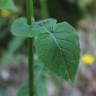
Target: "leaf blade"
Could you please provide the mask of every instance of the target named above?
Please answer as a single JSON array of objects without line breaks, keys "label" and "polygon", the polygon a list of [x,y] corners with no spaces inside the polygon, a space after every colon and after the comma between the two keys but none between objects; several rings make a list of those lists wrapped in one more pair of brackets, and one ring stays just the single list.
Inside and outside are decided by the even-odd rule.
[{"label": "leaf blade", "polygon": [[21,37],[34,37],[42,33],[46,33],[47,30],[41,25],[43,25],[47,22],[46,26],[49,26],[50,24],[54,24],[56,21],[52,19],[44,20],[37,22],[33,22],[32,25],[28,25],[27,22],[28,21],[24,18],[22,17],[18,19],[12,24],[11,31],[13,35]]},{"label": "leaf blade", "polygon": [[50,70],[51,73],[55,74],[63,79],[66,78],[67,80],[70,76],[71,79],[73,79],[76,72],[77,67],[79,62],[80,50],[79,42],[78,37],[74,28],[69,24],[65,22],[61,23],[55,24],[57,25],[53,27],[53,30],[49,30],[49,34],[42,34],[42,35],[38,37],[37,41],[35,42],[36,46],[37,53],[38,53],[41,60],[45,63],[45,67],[49,70]]}]

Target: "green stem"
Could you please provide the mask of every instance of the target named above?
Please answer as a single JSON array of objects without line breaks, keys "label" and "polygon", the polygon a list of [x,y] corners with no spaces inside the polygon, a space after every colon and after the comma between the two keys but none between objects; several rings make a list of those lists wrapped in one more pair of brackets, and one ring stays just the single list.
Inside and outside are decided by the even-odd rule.
[{"label": "green stem", "polygon": [[27,15],[27,22],[30,26],[32,24],[31,20],[34,16],[33,1],[34,0],[26,0],[26,5],[27,13],[26,11]]},{"label": "green stem", "polygon": [[49,17],[47,4],[47,0],[39,0],[41,8],[41,15],[43,19]]},{"label": "green stem", "polygon": [[[33,53],[33,38],[28,38],[28,68],[29,72],[28,70],[29,74],[28,73],[29,77],[29,96],[34,96],[35,92],[34,94],[34,88],[35,90],[34,85],[34,67],[33,62],[34,64],[34,60],[33,56],[34,58]],[[33,8],[33,0],[26,0],[26,5],[27,13],[26,11],[27,15],[27,21],[28,25],[31,25],[32,23],[31,19],[32,19],[34,15]]]},{"label": "green stem", "polygon": [[28,48],[29,46],[28,51],[28,63],[29,67],[28,65],[29,75],[29,96],[34,96],[34,88],[35,90],[34,85],[34,71],[33,62],[34,64],[33,60],[34,62],[33,57],[33,38],[28,38]]}]

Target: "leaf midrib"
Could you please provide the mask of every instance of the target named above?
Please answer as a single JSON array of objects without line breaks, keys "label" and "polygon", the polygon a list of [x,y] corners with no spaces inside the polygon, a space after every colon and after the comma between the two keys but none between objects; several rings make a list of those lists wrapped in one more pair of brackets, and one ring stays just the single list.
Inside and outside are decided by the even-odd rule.
[{"label": "leaf midrib", "polygon": [[[50,36],[54,39],[53,40],[57,46],[57,47],[60,51],[60,54],[64,57],[66,57],[62,54],[62,50],[63,51],[58,42],[56,38],[48,29],[49,28],[47,28],[44,26],[43,26],[47,33],[51,35]],[[71,80],[70,70],[69,72],[68,67],[66,63],[65,64],[66,69],[65,67],[66,70],[64,71],[66,71],[68,75],[70,80]]]}]

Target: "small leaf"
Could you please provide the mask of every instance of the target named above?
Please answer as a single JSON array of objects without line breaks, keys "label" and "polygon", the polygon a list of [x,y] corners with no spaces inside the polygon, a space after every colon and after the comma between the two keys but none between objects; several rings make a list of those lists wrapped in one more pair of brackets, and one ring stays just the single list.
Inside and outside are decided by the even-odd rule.
[{"label": "small leaf", "polygon": [[26,19],[24,18],[20,18],[16,20],[13,24],[11,30],[13,35],[17,36],[26,37],[31,37],[36,36],[41,33],[44,33],[45,31],[42,27],[36,24],[28,25]]},{"label": "small leaf", "polygon": [[[45,82],[43,78],[42,79],[43,73],[43,65],[41,61],[40,60],[36,60],[34,66],[35,64],[34,70],[35,68],[34,74],[35,72],[34,77],[34,82],[35,88],[34,86],[35,90],[35,94],[37,94],[34,96],[47,96],[47,91]],[[29,90],[28,81],[27,80],[25,81],[24,82],[17,91],[17,96],[29,96]]]},{"label": "small leaf", "polygon": [[5,10],[7,10],[13,12],[17,12],[17,9],[14,3],[13,4],[13,0],[0,0],[0,9]]},{"label": "small leaf", "polygon": [[[48,96],[47,93],[46,85],[43,79],[41,78],[40,77],[37,83],[36,81],[36,84],[34,88],[35,88],[35,93],[36,95],[34,96]],[[29,96],[29,90],[28,81],[25,81],[20,87],[17,91],[17,95],[15,96]]]},{"label": "small leaf", "polygon": [[[33,37],[38,35],[42,33],[46,33],[46,29],[42,26],[43,24],[47,23],[47,20],[45,23],[45,21],[35,22],[31,25],[28,25],[26,19],[24,18],[20,18],[16,20],[13,24],[11,30],[13,35],[17,36],[28,37]],[[48,24],[52,24],[55,22],[51,19],[49,20],[51,21],[48,21]],[[48,26],[47,24],[45,25]],[[53,22],[53,23],[52,23],[52,22]]]},{"label": "small leaf", "polygon": [[19,47],[23,44],[21,43],[24,43],[25,38],[17,37],[13,37],[12,41],[9,42],[8,46],[7,50],[8,48],[8,53],[11,54],[12,54],[19,48],[21,48]]},{"label": "small leaf", "polygon": [[47,32],[50,34],[43,34],[38,37],[35,43],[37,52],[38,53],[40,58],[45,64],[45,68],[49,71],[57,76],[61,77],[61,79],[73,79],[75,75],[77,68],[79,62],[80,50],[79,42],[77,34],[75,30],[71,25],[66,22],[62,22],[57,24],[50,30],[47,29]]},{"label": "small leaf", "polygon": [[17,91],[17,92],[16,96],[29,96],[29,92],[28,81],[25,81],[19,88]]},{"label": "small leaf", "polygon": [[48,96],[47,91],[46,85],[44,79],[43,78],[39,78],[38,82],[36,84],[36,96]]}]

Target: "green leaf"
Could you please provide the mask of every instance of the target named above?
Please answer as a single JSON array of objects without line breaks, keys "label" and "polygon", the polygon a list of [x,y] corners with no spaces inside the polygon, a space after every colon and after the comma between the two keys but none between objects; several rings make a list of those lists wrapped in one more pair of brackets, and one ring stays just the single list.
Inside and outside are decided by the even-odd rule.
[{"label": "green leaf", "polygon": [[44,20],[44,21],[35,22],[31,25],[28,25],[27,22],[25,18],[20,18],[16,20],[12,25],[11,31],[13,35],[17,36],[26,37],[33,37],[38,35],[42,33],[46,33],[46,30],[43,25],[46,24],[44,25],[48,26],[55,23],[56,21],[53,19]]},{"label": "green leaf", "polygon": [[[35,89],[36,87],[35,92],[36,95],[34,96],[47,96],[47,92],[46,85],[43,79],[39,78],[38,82],[36,82]],[[29,92],[28,81],[25,81],[20,87],[17,91],[17,95],[15,96],[29,96]]]},{"label": "green leaf", "polygon": [[17,10],[17,9],[14,3],[13,4],[13,0],[0,0],[0,9],[3,10],[7,10],[12,12],[16,12]]},{"label": "green leaf", "polygon": [[34,69],[34,77],[35,75],[34,81],[36,85],[36,81],[37,83],[38,81],[43,74],[44,69],[43,71],[44,64],[39,60],[35,60],[34,67],[35,71]]},{"label": "green leaf", "polygon": [[16,20],[13,24],[11,30],[13,35],[17,36],[26,37],[31,37],[36,36],[41,33],[44,33],[45,31],[42,27],[34,23],[35,24],[29,25],[28,26],[26,19],[24,18],[20,18]]},{"label": "green leaf", "polygon": [[38,22],[36,23],[43,27],[45,27],[50,30],[52,27],[56,25],[57,21],[58,20],[54,19],[48,18],[50,19],[46,19]]},{"label": "green leaf", "polygon": [[21,43],[24,43],[25,38],[17,37],[13,37],[13,38],[8,45],[8,46],[7,50],[9,54],[13,54],[18,48],[21,48],[19,47],[23,44]]},{"label": "green leaf", "polygon": [[47,91],[46,84],[43,78],[39,78],[38,82],[36,84],[36,96],[48,96]]},{"label": "green leaf", "polygon": [[16,96],[29,96],[29,92],[28,81],[25,81],[19,88],[17,91],[17,92]]},{"label": "green leaf", "polygon": [[75,75],[79,61],[80,53],[80,49],[79,42],[77,34],[75,30],[71,25],[66,22],[61,22],[63,23],[59,23],[54,26],[51,30],[49,30],[45,27],[47,30],[48,34],[43,34],[39,36],[35,42],[36,48],[36,50],[40,58],[45,64],[45,68],[50,72],[52,73],[50,74],[54,74],[62,79],[73,79]]},{"label": "green leaf", "polygon": [[[34,96],[47,96],[47,91],[45,82],[42,76],[43,76],[43,65],[41,61],[40,60],[36,60],[34,66],[35,64],[34,70],[35,68],[34,74],[35,72],[34,77],[34,82],[35,88],[34,86],[35,90],[35,94],[37,94]],[[28,81],[27,80],[25,81],[24,82],[17,91],[17,96],[30,96],[28,95],[29,93]]]}]

